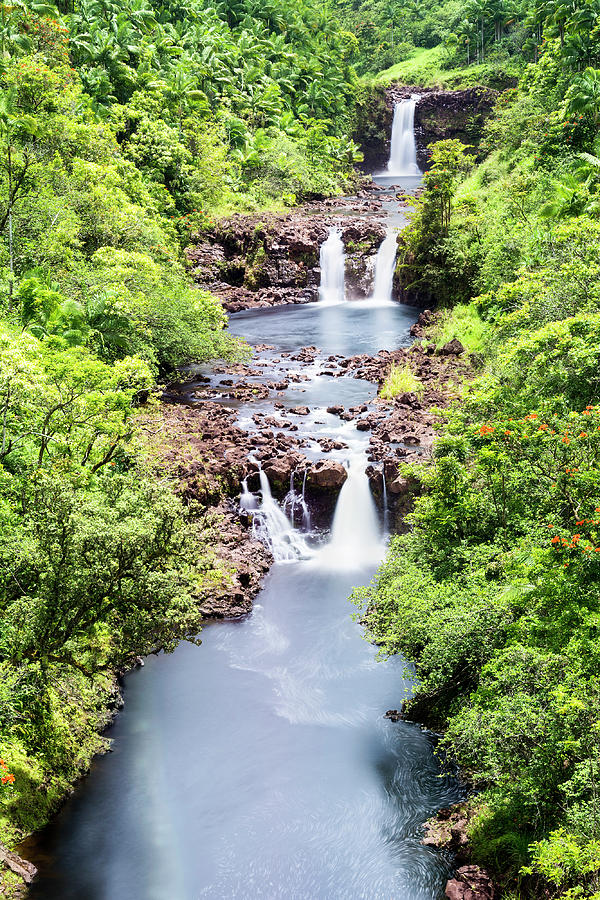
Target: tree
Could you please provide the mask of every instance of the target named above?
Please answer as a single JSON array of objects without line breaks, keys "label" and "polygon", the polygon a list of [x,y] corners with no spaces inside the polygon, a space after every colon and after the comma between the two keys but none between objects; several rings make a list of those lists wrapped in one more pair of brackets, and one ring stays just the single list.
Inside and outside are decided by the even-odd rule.
[{"label": "tree", "polygon": [[568,92],[566,104],[566,114],[581,114],[589,116],[593,121],[596,128],[600,123],[600,70],[588,66],[582,74],[576,77]]},{"label": "tree", "polygon": [[430,166],[425,174],[424,178],[427,189],[424,214],[435,228],[436,224],[444,235],[448,233],[452,208],[452,203],[458,181],[458,176],[469,168],[473,161],[473,157],[466,152],[468,148],[460,140],[450,139],[436,142],[431,147]]},{"label": "tree", "polygon": [[[190,562],[203,550],[186,525],[183,509],[165,483],[140,480],[134,475],[107,474],[87,488],[82,479],[48,471],[27,482],[21,524],[5,530],[0,538],[1,575],[0,580],[0,659],[15,665],[38,665],[44,682],[49,665],[63,663],[90,674],[93,670],[114,665],[160,645],[171,650],[179,639],[196,634],[200,627],[200,615],[195,609],[190,591],[195,584]],[[102,660],[86,659],[85,648],[93,633],[104,626],[113,637]]]},{"label": "tree", "polygon": [[13,218],[14,204],[30,190],[29,171],[33,160],[28,146],[16,147],[15,138],[17,133],[35,134],[38,129],[36,121],[31,116],[20,115],[16,104],[17,88],[13,87],[0,94],[0,134],[3,140],[4,162],[8,179],[7,205],[4,215],[0,217],[0,231],[4,231],[8,222],[9,256],[10,277],[9,282],[9,304],[11,306],[14,286]]}]

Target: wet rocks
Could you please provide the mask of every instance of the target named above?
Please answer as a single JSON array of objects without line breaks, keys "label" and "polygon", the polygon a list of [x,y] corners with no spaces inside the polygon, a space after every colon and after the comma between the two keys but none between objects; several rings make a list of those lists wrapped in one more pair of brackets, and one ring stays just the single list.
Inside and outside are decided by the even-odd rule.
[{"label": "wet rocks", "polygon": [[[308,204],[294,212],[282,215],[236,215],[217,223],[201,235],[195,235],[186,253],[188,264],[199,287],[207,289],[219,297],[227,310],[233,312],[245,309],[285,304],[317,301],[320,278],[320,248],[333,225],[340,228],[346,252],[346,277],[348,292],[357,297],[367,297],[371,287],[373,262],[377,250],[385,235],[385,226],[380,201],[365,192],[362,196],[347,198],[312,206]],[[335,204],[339,208],[327,214],[326,208]],[[382,212],[382,222],[378,221],[372,212]]]},{"label": "wet rocks", "polygon": [[339,490],[346,480],[348,476],[346,470],[342,464],[333,460],[321,460],[316,463],[308,470],[307,480],[308,486],[322,490]]}]

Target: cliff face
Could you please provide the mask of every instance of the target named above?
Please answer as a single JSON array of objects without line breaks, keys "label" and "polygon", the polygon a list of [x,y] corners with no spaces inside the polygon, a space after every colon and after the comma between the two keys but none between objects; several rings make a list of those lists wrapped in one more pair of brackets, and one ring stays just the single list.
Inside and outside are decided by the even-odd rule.
[{"label": "cliff face", "polygon": [[444,139],[458,139],[477,148],[482,135],[483,126],[495,103],[498,92],[488,88],[476,87],[465,90],[449,92],[440,91],[425,94],[417,104],[415,111],[415,122],[419,160],[422,168],[426,168],[428,155],[426,149],[430,143]]},{"label": "cliff face", "polygon": [[360,119],[359,127],[363,132],[355,137],[361,144],[365,159],[362,167],[364,171],[375,172],[385,169],[389,156],[394,104],[401,100],[417,94],[420,98],[415,108],[415,124],[418,164],[424,171],[427,167],[429,154],[427,148],[431,143],[444,139],[458,139],[477,148],[481,138],[483,126],[495,103],[498,92],[489,88],[477,87],[454,91],[443,91],[396,84],[387,88],[383,97],[378,91],[374,96],[371,108],[372,117],[368,125]]},{"label": "cliff face", "polygon": [[346,282],[349,296],[359,298],[367,296],[372,282],[374,257],[385,234],[385,217],[381,205],[381,199],[375,190],[362,190],[353,198],[336,198],[305,206],[288,214],[238,215],[217,223],[200,235],[195,235],[186,252],[189,267],[198,285],[209,290],[219,297],[227,311],[289,303],[304,303],[317,300],[320,280],[320,249],[332,226],[340,229],[346,253]]}]

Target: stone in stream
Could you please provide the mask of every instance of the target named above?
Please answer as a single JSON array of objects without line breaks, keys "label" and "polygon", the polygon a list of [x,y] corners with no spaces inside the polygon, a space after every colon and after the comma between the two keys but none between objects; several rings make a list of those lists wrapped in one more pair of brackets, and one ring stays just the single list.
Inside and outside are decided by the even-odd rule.
[{"label": "stone in stream", "polygon": [[307,484],[311,487],[315,487],[322,490],[339,490],[345,482],[348,476],[347,471],[341,463],[331,460],[321,460],[316,463],[308,470],[307,479]]}]

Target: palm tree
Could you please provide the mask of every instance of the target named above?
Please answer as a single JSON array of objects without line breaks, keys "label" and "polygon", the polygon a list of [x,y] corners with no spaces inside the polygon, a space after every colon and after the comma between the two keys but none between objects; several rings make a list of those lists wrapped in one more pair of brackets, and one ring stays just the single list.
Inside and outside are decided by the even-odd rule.
[{"label": "palm tree", "polygon": [[596,127],[600,124],[600,70],[588,67],[579,75],[570,88],[566,106],[567,114],[579,114],[591,116]]}]

